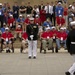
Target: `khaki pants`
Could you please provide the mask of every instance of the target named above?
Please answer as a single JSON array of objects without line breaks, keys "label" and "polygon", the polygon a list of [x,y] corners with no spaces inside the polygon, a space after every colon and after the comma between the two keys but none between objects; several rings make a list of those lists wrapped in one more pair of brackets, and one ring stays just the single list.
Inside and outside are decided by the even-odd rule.
[{"label": "khaki pants", "polygon": [[52,48],[53,46],[53,39],[51,37],[50,39],[46,40],[48,39],[44,40],[42,40],[42,47],[45,51],[46,50],[47,42],[48,44],[48,49]]}]

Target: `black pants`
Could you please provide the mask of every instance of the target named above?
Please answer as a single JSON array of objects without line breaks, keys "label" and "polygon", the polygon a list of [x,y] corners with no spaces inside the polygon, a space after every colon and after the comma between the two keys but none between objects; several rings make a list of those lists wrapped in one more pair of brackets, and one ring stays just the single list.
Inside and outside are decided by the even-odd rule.
[{"label": "black pants", "polygon": [[1,15],[0,16],[1,27],[3,27],[4,17],[5,16]]},{"label": "black pants", "polygon": [[51,21],[50,17],[51,19],[51,14],[50,13],[46,13],[46,20],[48,17]]}]

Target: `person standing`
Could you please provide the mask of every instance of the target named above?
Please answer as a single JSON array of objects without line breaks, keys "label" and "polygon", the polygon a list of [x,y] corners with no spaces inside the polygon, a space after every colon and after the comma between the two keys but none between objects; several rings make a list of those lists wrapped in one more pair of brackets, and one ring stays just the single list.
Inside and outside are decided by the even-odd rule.
[{"label": "person standing", "polygon": [[67,37],[66,43],[68,51],[72,56],[74,60],[74,63],[73,64],[67,72],[64,73],[67,75],[75,75],[75,21],[74,21],[70,23],[72,28],[72,29],[69,33]]},{"label": "person standing", "polygon": [[27,25],[26,30],[28,37],[28,56],[30,60],[32,57],[32,55],[34,59],[36,59],[37,51],[37,41],[38,29],[38,25],[34,24],[34,18],[31,17],[30,19],[30,23],[31,24]]}]

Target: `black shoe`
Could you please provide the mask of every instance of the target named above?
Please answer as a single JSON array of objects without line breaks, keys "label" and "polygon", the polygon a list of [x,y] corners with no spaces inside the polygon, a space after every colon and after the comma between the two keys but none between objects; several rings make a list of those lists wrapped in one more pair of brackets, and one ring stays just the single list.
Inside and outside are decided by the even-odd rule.
[{"label": "black shoe", "polygon": [[10,53],[10,52],[9,48],[7,51],[6,49],[6,53]]},{"label": "black shoe", "polygon": [[46,54],[46,50],[44,50],[44,54]]},{"label": "black shoe", "polygon": [[75,75],[75,72],[72,74]]},{"label": "black shoe", "polygon": [[36,59],[35,55],[33,58],[34,59]]},{"label": "black shoe", "polygon": [[31,59],[31,56],[27,57],[30,59]]},{"label": "black shoe", "polygon": [[70,72],[66,71],[68,72],[65,72],[66,75],[71,75]]}]

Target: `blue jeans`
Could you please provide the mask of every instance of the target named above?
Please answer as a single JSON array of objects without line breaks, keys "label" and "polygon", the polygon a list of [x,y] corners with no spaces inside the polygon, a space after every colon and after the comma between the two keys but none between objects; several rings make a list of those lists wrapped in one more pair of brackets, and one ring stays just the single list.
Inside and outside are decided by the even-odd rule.
[{"label": "blue jeans", "polygon": [[[56,39],[56,43],[59,50],[61,46],[61,40],[60,39]],[[66,48],[66,40],[63,40],[62,43],[64,44],[64,48]]]}]

